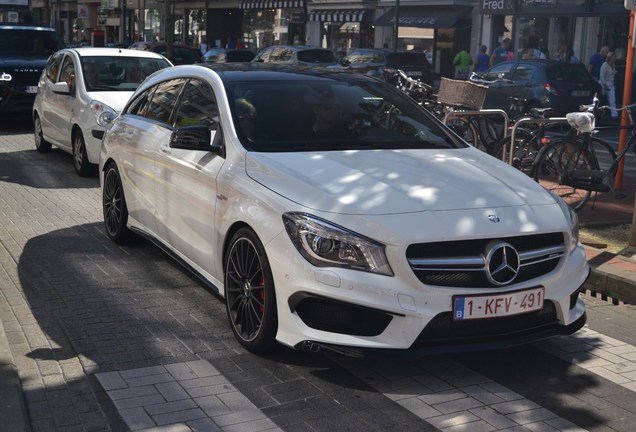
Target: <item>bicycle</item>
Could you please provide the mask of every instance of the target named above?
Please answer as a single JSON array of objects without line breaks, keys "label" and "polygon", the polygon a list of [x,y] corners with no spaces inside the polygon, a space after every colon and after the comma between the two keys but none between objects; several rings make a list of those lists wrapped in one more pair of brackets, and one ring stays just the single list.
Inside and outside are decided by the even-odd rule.
[{"label": "bicycle", "polygon": [[508,160],[509,151],[512,151],[511,165],[528,175],[532,177],[536,158],[542,148],[550,143],[555,138],[547,133],[551,131],[553,127],[548,121],[554,112],[552,108],[527,107],[528,102],[527,99],[521,98],[510,97],[510,131],[515,123],[524,118],[536,119],[536,122],[531,122],[522,127],[517,127],[514,134],[514,145],[511,150],[512,133],[510,133],[498,142],[492,155],[502,159],[506,153],[506,162]]},{"label": "bicycle", "polygon": [[[612,191],[614,179],[620,162],[636,141],[633,116],[631,110],[636,104],[629,105],[618,110],[626,111],[632,133],[623,150],[617,155],[611,146],[602,140],[592,136],[595,132],[595,114],[598,104],[598,99],[595,95],[592,105],[584,106],[585,112],[567,114],[568,123],[577,131],[576,135],[570,135],[557,140],[542,149],[537,157],[533,178],[547,189],[564,199],[568,205],[577,212],[585,206],[593,193]],[[609,107],[602,107],[599,109],[609,109]]]}]

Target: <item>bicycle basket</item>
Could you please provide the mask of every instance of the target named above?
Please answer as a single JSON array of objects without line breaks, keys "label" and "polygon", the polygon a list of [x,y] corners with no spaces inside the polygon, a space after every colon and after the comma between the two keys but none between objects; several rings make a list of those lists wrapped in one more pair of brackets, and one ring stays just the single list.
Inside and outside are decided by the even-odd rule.
[{"label": "bicycle basket", "polygon": [[441,78],[437,99],[439,103],[446,105],[465,108],[467,109],[478,110],[482,109],[488,87],[463,80],[454,80],[446,78]]}]

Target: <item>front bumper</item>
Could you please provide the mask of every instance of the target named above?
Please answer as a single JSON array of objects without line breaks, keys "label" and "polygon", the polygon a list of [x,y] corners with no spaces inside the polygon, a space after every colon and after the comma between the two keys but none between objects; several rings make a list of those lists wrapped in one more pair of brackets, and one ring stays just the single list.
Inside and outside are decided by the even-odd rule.
[{"label": "front bumper", "polygon": [[34,93],[27,93],[23,91],[18,91],[17,87],[6,84],[0,85],[0,112],[4,113],[29,112],[32,110],[36,94]]},{"label": "front bumper", "polygon": [[[395,276],[391,277],[344,269],[317,269],[307,263],[295,250],[284,234],[268,243],[267,250],[271,263],[276,288],[279,326],[277,341],[298,349],[314,351],[324,349],[354,355],[369,355],[379,349],[391,351],[402,350],[414,355],[499,348],[525,343],[554,335],[573,333],[585,324],[585,304],[577,296],[589,273],[583,247],[579,245],[556,269],[543,277],[499,289],[484,289],[430,286],[421,283],[412,272],[397,271]],[[545,287],[545,302],[543,311],[508,317],[454,322],[452,318],[452,295],[491,294],[540,286]]]}]

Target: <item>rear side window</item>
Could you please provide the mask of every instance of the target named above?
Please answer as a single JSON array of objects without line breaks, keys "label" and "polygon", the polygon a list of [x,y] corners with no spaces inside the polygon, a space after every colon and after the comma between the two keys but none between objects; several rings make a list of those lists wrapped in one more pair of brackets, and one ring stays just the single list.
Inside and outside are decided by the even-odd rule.
[{"label": "rear side window", "polygon": [[591,83],[593,80],[592,76],[585,70],[583,66],[575,64],[563,64],[547,68],[546,73],[548,80],[555,81],[587,83]]},{"label": "rear side window", "polygon": [[172,110],[175,105],[180,92],[184,84],[185,79],[176,79],[163,82],[158,85],[148,105],[148,108],[145,113],[145,117],[165,123],[169,122]]},{"label": "rear side window", "polygon": [[274,62],[285,62],[290,61],[293,57],[293,52],[290,48],[275,47],[271,52],[269,59],[269,61]]},{"label": "rear side window", "polygon": [[513,74],[511,79],[514,81],[521,81],[530,80],[533,76],[538,66],[530,64],[519,64],[515,70]]},{"label": "rear side window", "polygon": [[297,55],[299,61],[309,63],[335,63],[336,61],[335,55],[332,51],[328,50],[305,50],[303,51],[299,51]]},{"label": "rear side window", "polygon": [[354,52],[347,56],[346,59],[349,62],[353,64],[361,64],[372,63],[383,64],[385,61],[385,57],[383,53],[376,52],[372,52],[358,51],[359,52]]}]

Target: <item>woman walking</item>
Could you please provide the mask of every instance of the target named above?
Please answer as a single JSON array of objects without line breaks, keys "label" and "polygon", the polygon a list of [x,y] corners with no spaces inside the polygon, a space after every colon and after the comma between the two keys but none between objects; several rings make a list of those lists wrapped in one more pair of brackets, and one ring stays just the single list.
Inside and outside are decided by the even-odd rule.
[{"label": "woman walking", "polygon": [[615,78],[616,72],[615,68],[616,56],[614,52],[608,52],[605,61],[602,65],[600,70],[599,81],[602,87],[603,95],[607,97],[609,105],[612,108],[611,113],[612,118],[618,118],[618,113],[616,109],[616,101],[614,80]]}]

